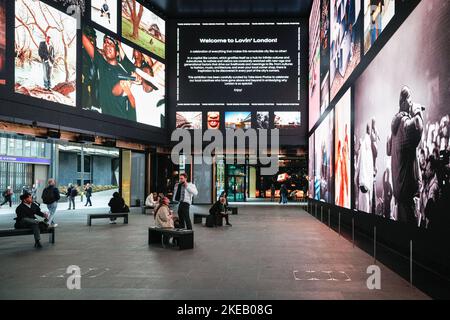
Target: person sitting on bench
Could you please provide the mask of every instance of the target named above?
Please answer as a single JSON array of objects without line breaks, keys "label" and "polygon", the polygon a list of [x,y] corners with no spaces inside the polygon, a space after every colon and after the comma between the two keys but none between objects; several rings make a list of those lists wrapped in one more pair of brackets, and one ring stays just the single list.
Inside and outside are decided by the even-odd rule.
[{"label": "person sitting on bench", "polygon": [[[114,192],[113,195],[108,204],[111,213],[124,213],[129,212],[129,209],[124,200],[120,195],[118,192]],[[110,218],[110,224],[116,224],[115,220],[117,219],[115,218]]]},{"label": "person sitting on bench", "polygon": [[169,204],[170,202],[169,198],[165,197],[162,200],[160,205],[156,208],[154,213],[155,225],[160,228],[174,228],[174,218],[169,208]]},{"label": "person sitting on bench", "polygon": [[160,200],[158,194],[155,192],[151,193],[150,193],[146,199],[145,203],[145,207],[148,208],[154,208],[159,204]]},{"label": "person sitting on bench", "polygon": [[229,215],[226,210],[226,197],[220,197],[218,201],[210,208],[209,212],[216,217],[215,221],[221,221],[224,217],[226,221],[226,225],[231,226],[232,226],[229,222]]},{"label": "person sitting on bench", "polygon": [[16,214],[17,216],[15,226],[16,229],[27,229],[32,228],[34,235],[35,243],[34,248],[42,248],[40,241],[40,235],[39,222],[36,218],[36,215],[40,216],[48,220],[49,214],[47,213],[43,213],[38,205],[33,202],[32,194],[26,192],[20,196],[22,202],[16,209]]}]

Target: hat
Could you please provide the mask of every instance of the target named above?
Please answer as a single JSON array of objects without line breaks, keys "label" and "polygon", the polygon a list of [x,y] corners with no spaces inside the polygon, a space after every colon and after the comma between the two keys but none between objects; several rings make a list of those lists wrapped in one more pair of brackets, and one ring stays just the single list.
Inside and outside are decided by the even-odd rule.
[{"label": "hat", "polygon": [[32,195],[28,192],[24,192],[20,197],[21,202],[22,201]]}]

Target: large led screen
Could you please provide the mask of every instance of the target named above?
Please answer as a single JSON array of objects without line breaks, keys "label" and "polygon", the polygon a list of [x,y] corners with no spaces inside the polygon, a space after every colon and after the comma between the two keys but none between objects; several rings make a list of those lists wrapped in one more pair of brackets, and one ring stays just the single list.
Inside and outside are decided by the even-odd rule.
[{"label": "large led screen", "polygon": [[449,108],[450,102],[448,69],[450,71],[450,44],[448,32],[441,32],[450,28],[450,11],[449,2],[445,0],[422,1],[418,5],[383,48],[355,84],[355,172],[356,208],[362,211],[421,227],[435,230],[439,228],[450,232],[449,197]]},{"label": "large led screen", "polygon": [[4,84],[5,82],[5,67],[6,45],[6,0],[0,0],[0,84]]},{"label": "large led screen", "polygon": [[[364,0],[364,52],[366,53],[374,43],[388,24],[395,14],[395,0]],[[435,0],[432,0],[433,3]]]},{"label": "large led screen", "polygon": [[330,101],[329,85],[330,73],[329,75],[330,51],[329,37],[330,29],[330,20],[329,16],[330,12],[330,0],[322,0],[321,6],[320,29],[320,86],[321,90],[320,97],[320,113],[322,114],[328,106]]},{"label": "large led screen", "polygon": [[334,123],[333,116],[333,112],[330,112],[315,131],[314,143],[315,143],[314,153],[315,159],[314,158],[315,171],[314,190],[315,188],[314,199],[332,204],[333,202],[333,159],[333,129]]},{"label": "large led screen", "polygon": [[15,0],[15,92],[25,95],[72,106],[76,105],[76,64],[77,24],[76,19],[40,1],[28,0]]},{"label": "large led screen", "polygon": [[335,187],[335,204],[342,207],[349,208],[351,207],[351,165],[350,163],[351,157],[351,92],[350,88],[337,103],[334,110],[335,114],[335,157],[334,159],[335,163],[334,167]]},{"label": "large led screen", "polygon": [[151,11],[135,0],[122,0],[122,36],[143,48],[153,53],[161,58],[165,59],[165,21]]},{"label": "large led screen", "polygon": [[309,129],[312,128],[319,118],[320,112],[320,0],[314,0],[309,21]]},{"label": "large led screen", "polygon": [[361,38],[360,34],[362,26],[362,22],[360,18],[361,4],[361,0],[331,0],[330,7],[330,84],[331,88],[330,93],[330,98],[333,99],[339,90],[359,63],[361,56]]},{"label": "large led screen", "polygon": [[315,157],[314,152],[314,133],[310,136],[309,141],[308,164],[308,197],[312,199],[314,198],[314,179],[315,175],[314,166],[314,161]]},{"label": "large led screen", "polygon": [[92,21],[113,32],[117,32],[117,0],[91,0],[91,19]]},{"label": "large led screen", "polygon": [[137,50],[121,43],[116,39],[90,27],[85,27],[82,36],[83,49],[82,96],[82,105],[85,110],[89,110],[161,128],[164,124],[165,114],[165,65],[157,60],[150,57]]},{"label": "large led screen", "polygon": [[241,22],[193,23],[185,22],[177,24],[177,76],[176,99],[177,107],[183,108],[187,105],[223,105],[242,108],[251,105],[289,106],[300,109],[300,100],[307,97],[301,98],[300,73],[300,22]]}]

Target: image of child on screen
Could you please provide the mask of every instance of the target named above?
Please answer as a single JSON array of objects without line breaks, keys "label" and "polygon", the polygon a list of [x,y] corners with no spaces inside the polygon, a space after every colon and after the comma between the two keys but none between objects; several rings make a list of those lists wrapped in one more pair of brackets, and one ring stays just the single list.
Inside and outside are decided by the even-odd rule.
[{"label": "image of child on screen", "polygon": [[83,94],[95,94],[98,102],[98,106],[83,106],[89,109],[98,111],[102,113],[134,121],[136,121],[136,113],[135,109],[131,104],[129,98],[131,94],[130,88],[122,83],[122,88],[123,92],[113,92],[113,90],[121,80],[136,79],[130,75],[135,68],[131,61],[127,58],[122,49],[120,42],[107,35],[103,35],[103,45],[102,49],[96,48],[87,35],[83,32],[82,39],[83,48],[90,58],[97,71],[98,80],[93,84],[91,92],[83,92]]}]

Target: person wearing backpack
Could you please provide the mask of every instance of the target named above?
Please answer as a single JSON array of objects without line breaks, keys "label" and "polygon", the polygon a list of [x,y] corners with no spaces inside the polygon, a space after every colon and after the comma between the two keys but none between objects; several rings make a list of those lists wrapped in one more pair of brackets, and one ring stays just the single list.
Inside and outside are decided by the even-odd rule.
[{"label": "person wearing backpack", "polygon": [[42,200],[44,204],[46,204],[49,211],[49,224],[56,228],[57,224],[54,223],[54,218],[56,211],[58,202],[60,198],[60,194],[58,188],[56,188],[56,184],[55,180],[52,178],[48,180],[48,184],[47,186],[43,191],[42,196]]},{"label": "person wearing backpack", "polygon": [[71,210],[73,204],[73,210],[75,210],[75,199],[78,194],[77,186],[76,185],[74,186],[71,184],[70,184],[66,194],[67,198],[68,196],[69,202],[69,206],[68,210]]}]

